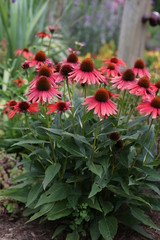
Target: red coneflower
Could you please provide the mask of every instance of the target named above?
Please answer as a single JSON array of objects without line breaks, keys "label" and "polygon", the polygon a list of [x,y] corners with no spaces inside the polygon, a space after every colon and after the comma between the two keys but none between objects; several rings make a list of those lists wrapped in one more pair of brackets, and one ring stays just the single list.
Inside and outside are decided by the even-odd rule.
[{"label": "red coneflower", "polygon": [[58,111],[58,113],[59,113],[69,110],[71,108],[70,101],[66,102],[59,101],[59,102],[54,103],[56,104],[50,104],[47,106],[45,107],[50,109],[49,110],[47,113],[48,114],[50,114],[54,112],[54,111]]},{"label": "red coneflower", "polygon": [[73,67],[79,63],[80,63],[78,59],[78,55],[77,57],[76,53],[73,52],[71,53],[67,56],[67,59],[62,61],[62,65],[64,62],[64,64],[68,64],[72,66]]},{"label": "red coneflower", "polygon": [[94,68],[94,64],[90,58],[86,58],[81,62],[80,66],[75,66],[73,70],[69,75],[69,80],[73,81],[74,80],[79,83],[82,84],[86,83],[90,85],[91,83],[94,84],[100,84],[102,82],[104,83],[106,81],[104,76]]},{"label": "red coneflower", "polygon": [[112,79],[111,80],[112,84],[113,82],[113,88],[117,87],[118,89],[123,90],[128,89],[128,86],[129,88],[131,81],[132,83],[135,82],[135,75],[132,69],[129,69],[125,70],[122,74],[122,76],[116,77]]},{"label": "red coneflower", "polygon": [[12,81],[18,84],[18,88],[19,87],[23,84],[21,83],[25,83],[27,81],[25,80],[20,77],[21,78],[19,78],[15,80]]},{"label": "red coneflower", "polygon": [[34,35],[40,38],[44,38],[46,37],[50,38],[50,34],[43,32],[39,32]]},{"label": "red coneflower", "polygon": [[52,65],[53,63],[46,57],[45,53],[41,50],[39,51],[38,51],[32,60],[30,60],[24,62],[29,64],[29,67],[33,67],[33,66],[37,65],[36,68],[37,69],[39,69],[42,65],[46,63]]},{"label": "red coneflower", "polygon": [[149,77],[150,77],[150,73],[146,70],[144,61],[141,59],[139,59],[135,61],[134,66],[132,69],[137,77],[138,74],[139,76],[140,77],[141,77],[145,75]]},{"label": "red coneflower", "polygon": [[155,84],[155,92],[158,92],[160,95],[160,81],[157,81]]},{"label": "red coneflower", "polygon": [[59,29],[58,25],[54,26],[56,27],[48,26],[48,28],[51,34],[52,33],[53,34],[56,30],[57,32],[58,27]]},{"label": "red coneflower", "polygon": [[59,70],[59,72],[55,72],[53,75],[55,79],[55,82],[58,83],[62,82],[63,80],[68,79],[70,84],[71,84],[71,82],[69,78],[69,74],[72,72],[73,68],[70,64],[64,64],[60,66],[57,66],[57,70]]},{"label": "red coneflower", "polygon": [[156,91],[154,84],[152,84],[147,76],[144,76],[142,77],[132,84],[132,82],[129,86],[128,89],[130,90],[129,93],[130,93],[137,96],[142,96],[146,95],[145,96],[149,94],[155,95],[155,89]]},{"label": "red coneflower", "polygon": [[50,81],[51,84],[54,85],[55,85],[55,79],[52,73],[52,68],[51,68],[46,64],[42,66],[41,66],[39,70],[38,71],[38,76],[37,76],[29,83],[31,87],[35,86],[40,77],[43,76],[47,77]]},{"label": "red coneflower", "polygon": [[147,99],[144,101],[139,103],[136,109],[140,111],[139,112],[142,114],[145,114],[145,116],[152,114],[152,119],[156,119],[158,115],[159,119],[160,119],[160,97],[156,96],[157,97],[154,97],[150,95],[149,95]]},{"label": "red coneflower", "polygon": [[24,113],[28,112],[31,113],[38,112],[39,110],[39,108],[38,103],[31,103],[31,104],[26,101],[21,101],[23,102],[17,102],[17,103],[13,108],[13,110],[10,110],[7,115],[8,115],[9,118],[13,118],[16,113],[19,113],[19,116],[22,112]]},{"label": "red coneflower", "polygon": [[103,63],[106,64],[110,64],[108,63],[114,64],[118,67],[121,65],[125,67],[126,67],[126,66],[125,62],[121,59],[120,58],[112,57],[112,58],[108,60],[104,60]]},{"label": "red coneflower", "polygon": [[30,52],[28,48],[24,48],[22,49],[18,49],[14,52],[16,57],[16,55],[23,55],[24,58],[28,60],[34,58],[34,56],[32,52]]},{"label": "red coneflower", "polygon": [[108,66],[105,66],[98,69],[104,74],[106,74],[107,77],[114,77],[122,75],[121,74],[121,73],[118,69],[115,64],[111,63],[109,63]]},{"label": "red coneflower", "polygon": [[21,68],[25,69],[25,70],[29,68],[29,63],[25,61],[23,62],[25,63],[21,64]]},{"label": "red coneflower", "polygon": [[6,104],[2,106],[5,106],[4,111],[4,113],[8,115],[8,114],[11,109],[12,111],[15,106],[16,106],[17,102],[14,100],[9,100],[11,101],[4,103]]},{"label": "red coneflower", "polygon": [[29,88],[29,92],[24,96],[29,96],[28,98],[28,102],[30,101],[34,102],[33,103],[42,101],[42,105],[43,104],[48,101],[50,104],[50,99],[53,97],[59,97],[60,94],[62,94],[58,91],[56,86],[51,83],[49,78],[45,76],[40,76],[36,84]]},{"label": "red coneflower", "polygon": [[98,117],[106,117],[106,118],[111,115],[116,114],[117,110],[116,104],[110,99],[110,95],[106,89],[105,88],[101,88],[97,90],[94,96],[89,97],[85,98],[85,103],[84,101],[83,105],[89,105],[87,109],[88,109],[88,111],[94,109],[94,113],[98,115]]}]

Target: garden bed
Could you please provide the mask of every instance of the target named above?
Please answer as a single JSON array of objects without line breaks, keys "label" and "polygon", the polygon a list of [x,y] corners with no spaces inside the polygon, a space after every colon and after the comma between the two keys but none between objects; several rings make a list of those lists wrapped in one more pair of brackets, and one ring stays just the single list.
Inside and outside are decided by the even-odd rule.
[{"label": "garden bed", "polygon": [[[31,223],[25,224],[27,220],[27,219],[22,217],[18,218],[4,217],[0,219],[0,240],[29,240],[27,239],[33,240],[37,240],[41,239],[46,240],[50,240],[52,236],[55,226],[48,222],[40,225],[38,221],[35,221]],[[135,240],[146,240],[148,239],[144,237],[122,226],[121,226],[116,236],[113,240],[128,240],[126,239]],[[153,240],[159,240],[160,238],[160,232],[157,231],[148,227],[145,227],[145,230],[152,236]],[[153,211],[148,215],[150,215],[152,219],[157,225],[158,226],[160,226],[160,213],[158,212]],[[65,240],[65,236],[61,234],[61,236],[55,238],[54,240]],[[88,240],[90,239],[85,239]]]}]

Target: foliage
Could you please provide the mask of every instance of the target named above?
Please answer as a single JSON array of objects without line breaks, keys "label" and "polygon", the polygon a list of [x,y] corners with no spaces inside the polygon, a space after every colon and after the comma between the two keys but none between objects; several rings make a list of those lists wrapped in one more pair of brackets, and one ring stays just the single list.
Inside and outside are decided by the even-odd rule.
[{"label": "foliage", "polygon": [[35,33],[36,33],[38,29],[43,30],[45,22],[45,20],[47,12],[47,7],[48,1],[36,0],[32,0],[18,1],[14,4],[9,0],[3,0],[1,1],[0,2],[0,39],[1,41],[4,37],[6,39],[7,43],[8,53],[8,57],[13,58],[14,54],[14,51],[19,48],[22,48],[27,47],[32,44],[35,39]]},{"label": "foliage", "polygon": [[1,151],[0,154],[0,214],[1,216],[8,213],[10,214],[14,214],[17,212],[18,208],[18,203],[15,201],[9,198],[5,198],[1,196],[3,191],[10,188],[9,187],[14,184],[11,183],[14,178],[18,176],[22,173],[22,169],[21,168],[17,168],[16,165],[18,163],[16,159],[15,161],[15,156],[13,155],[8,155]]},{"label": "foliage", "polygon": [[113,0],[115,1],[104,0],[100,1],[96,0],[87,0],[89,1],[82,0],[70,1],[66,0],[68,1],[63,1],[62,8],[63,10],[72,3],[71,8],[70,6],[69,11],[63,13],[63,17],[60,19],[60,23],[61,23],[63,27],[63,31],[65,38],[67,38],[70,43],[72,43],[75,41],[85,42],[87,47],[82,50],[83,54],[90,52],[96,55],[100,47],[107,42],[113,38],[117,45],[119,33],[119,29],[122,13],[123,0]]},{"label": "foliage", "polygon": [[[46,76],[39,76],[40,69],[31,68],[26,71],[21,70],[17,73],[12,62],[13,70],[12,75],[16,78],[20,76],[26,79],[31,90],[34,85],[40,91],[44,91],[43,102],[37,103],[32,98],[32,103],[27,102],[22,92],[27,93],[25,84],[13,91],[13,87],[8,87],[8,92],[3,91],[4,96],[11,97],[18,102],[7,113],[11,119],[6,122],[6,129],[11,130],[11,120],[15,121],[16,127],[12,126],[18,137],[7,139],[8,149],[20,155],[21,159],[19,166],[24,166],[25,172],[13,180],[16,185],[5,191],[3,195],[26,204],[25,216],[29,216],[31,221],[38,219],[42,221],[58,221],[59,225],[53,234],[53,239],[63,231],[67,234],[66,239],[79,239],[84,236],[86,239],[97,240],[101,238],[109,240],[113,239],[120,223],[125,225],[145,236],[152,237],[143,230],[141,223],[158,230],[160,230],[145,212],[150,209],[160,211],[159,198],[160,192],[158,185],[160,179],[158,166],[160,165],[159,155],[155,151],[156,139],[159,127],[159,121],[151,118],[159,116],[158,110],[151,112],[148,117],[139,115],[135,108],[140,100],[140,96],[133,96],[126,90],[116,90],[110,77],[101,75],[104,81],[96,85],[81,84],[70,81],[70,75],[57,83],[57,75],[61,74],[64,62],[60,62],[61,67],[59,72],[51,60],[47,58],[47,66],[52,72],[55,86],[61,93],[61,100],[69,104],[67,109],[57,109],[58,113],[47,114],[49,107],[45,93],[50,90],[50,83],[47,77],[47,85],[42,85],[45,89],[39,88],[39,79],[46,80]],[[93,110],[82,105],[87,101],[86,94],[90,93],[100,106]],[[96,71],[97,76],[102,69],[98,71],[92,69],[94,65],[91,59],[86,59],[89,63],[89,70],[85,68],[84,74],[88,75]],[[42,45],[38,50],[42,49],[50,57],[50,45],[45,42],[40,41]],[[19,103],[25,103],[30,110],[30,114],[23,108],[20,112]],[[67,70],[82,66],[83,61],[80,66],[78,61],[75,66],[67,64]],[[118,107],[117,116],[111,106]],[[109,101],[112,97],[116,99],[117,105],[113,102]],[[103,103],[107,103],[107,110],[102,107]],[[107,92],[104,100],[97,92],[104,97],[103,92]],[[35,75],[40,78],[34,83]],[[52,104],[56,99],[49,97]],[[13,86],[13,82],[8,82],[9,86]],[[30,109],[33,104],[37,108]],[[33,59],[27,63],[33,63]],[[118,78],[122,73],[118,72]],[[90,82],[93,82],[93,74]],[[116,139],[110,136],[116,135]]]}]

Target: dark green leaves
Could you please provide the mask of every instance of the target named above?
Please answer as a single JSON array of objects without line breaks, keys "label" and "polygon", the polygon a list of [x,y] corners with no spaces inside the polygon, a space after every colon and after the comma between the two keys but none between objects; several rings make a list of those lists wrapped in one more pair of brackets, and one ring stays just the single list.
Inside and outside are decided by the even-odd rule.
[{"label": "dark green leaves", "polygon": [[102,219],[99,222],[99,230],[101,234],[105,240],[112,240],[115,235],[117,231],[118,226],[117,219],[114,217],[106,217]]},{"label": "dark green leaves", "polygon": [[43,188],[45,189],[51,181],[52,181],[59,171],[61,166],[59,163],[54,163],[54,164],[49,166],[46,170],[45,173],[45,177],[43,181]]}]

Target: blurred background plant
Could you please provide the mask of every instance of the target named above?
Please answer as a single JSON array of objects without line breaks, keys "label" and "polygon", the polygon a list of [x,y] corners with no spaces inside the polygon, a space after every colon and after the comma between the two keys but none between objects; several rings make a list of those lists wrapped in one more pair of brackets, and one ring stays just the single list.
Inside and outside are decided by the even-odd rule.
[{"label": "blurred background plant", "polygon": [[[73,47],[73,43],[76,41],[85,42],[86,46],[81,53],[85,54],[89,52],[97,54],[101,46],[113,38],[117,45],[118,40],[120,23],[119,23],[121,19],[124,0],[115,0],[111,1],[107,0],[77,0],[73,1],[67,0],[59,1],[59,8],[58,15],[54,15],[54,12],[50,12],[51,19],[53,18],[57,18],[63,14],[60,22],[62,25],[62,31],[70,46]],[[69,13],[68,15],[68,11],[64,11],[68,5]]]},{"label": "blurred background plant", "polygon": [[[3,191],[4,190],[9,189],[9,187],[14,185],[12,182],[14,178],[19,176],[22,172],[23,171],[22,168],[16,166],[18,162],[18,160],[15,160],[16,158],[15,154],[7,154],[3,151],[0,151],[0,196]],[[7,214],[16,214],[18,210],[19,206],[19,205],[15,200],[8,198],[0,197],[0,216],[3,216]]]}]

